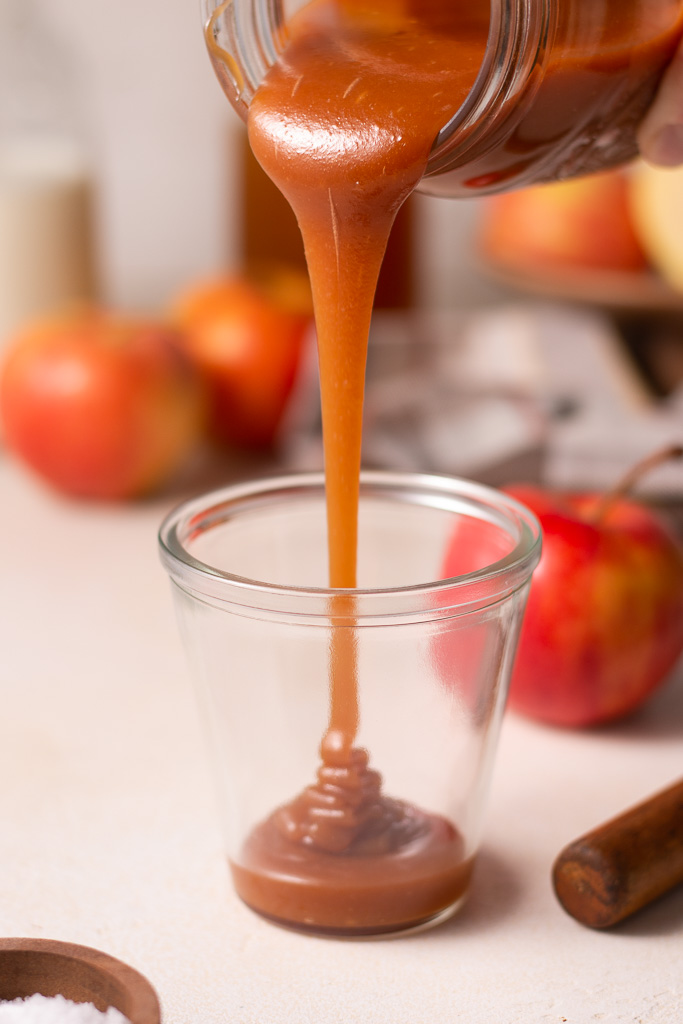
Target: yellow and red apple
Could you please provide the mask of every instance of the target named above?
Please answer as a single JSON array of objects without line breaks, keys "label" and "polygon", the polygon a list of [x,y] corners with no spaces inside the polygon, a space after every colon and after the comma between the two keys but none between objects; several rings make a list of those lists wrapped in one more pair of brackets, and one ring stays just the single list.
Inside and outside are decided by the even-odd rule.
[{"label": "yellow and red apple", "polygon": [[[543,551],[532,580],[511,682],[509,706],[523,715],[555,726],[582,727],[607,723],[638,709],[669,676],[683,652],[683,544],[657,511],[627,496],[643,474],[666,459],[683,457],[683,446],[673,445],[641,461],[607,494],[554,492],[537,485],[521,484],[504,488],[538,517],[542,531]],[[446,546],[441,574],[446,578],[477,569],[509,553],[509,540],[473,528],[466,523],[457,525]],[[435,654],[442,678],[450,684],[459,680],[460,693],[467,697],[467,679],[478,671],[477,664],[487,653],[482,629],[478,634],[438,644]]]},{"label": "yellow and red apple", "polygon": [[591,726],[615,720],[637,709],[669,675],[683,651],[683,545],[652,509],[624,497],[607,501],[595,494],[554,494],[537,487],[519,485],[506,490],[537,514],[543,533],[543,555],[533,578],[510,689],[509,706],[524,715],[559,726]]}]

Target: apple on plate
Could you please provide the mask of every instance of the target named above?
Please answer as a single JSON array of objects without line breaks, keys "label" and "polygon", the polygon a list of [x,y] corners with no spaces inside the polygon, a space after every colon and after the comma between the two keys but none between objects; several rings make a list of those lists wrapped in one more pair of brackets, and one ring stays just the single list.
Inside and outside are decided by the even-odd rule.
[{"label": "apple on plate", "polygon": [[66,494],[89,498],[114,499],[134,497],[157,489],[178,469],[201,435],[206,401],[197,375],[180,348],[177,332],[155,321],[133,318],[90,308],[58,315],[30,324],[9,343],[7,355],[0,370],[0,414],[6,446],[41,477]]},{"label": "apple on plate", "polygon": [[191,285],[175,300],[170,312],[170,320],[182,332],[186,353],[197,368],[205,384],[209,399],[209,429],[214,439],[229,446],[254,450],[267,449],[275,442],[296,381],[312,319],[311,293],[307,275],[276,266],[257,276],[229,275]]},{"label": "apple on plate", "polygon": [[617,170],[567,181],[534,187],[490,197],[483,201],[479,233],[480,250],[487,261],[515,270],[555,272],[563,268],[640,272],[649,264],[632,220],[627,172]]},{"label": "apple on plate", "polygon": [[[607,496],[592,494],[554,494],[536,486],[520,485],[505,489],[539,517],[543,534],[543,553],[533,578],[510,689],[509,706],[524,715],[560,726],[590,726],[614,720],[637,709],[668,676],[683,651],[683,545],[653,510],[625,496],[626,485]],[[628,478],[631,484],[640,474],[641,466]],[[682,450],[676,447],[670,451],[679,456]]]}]

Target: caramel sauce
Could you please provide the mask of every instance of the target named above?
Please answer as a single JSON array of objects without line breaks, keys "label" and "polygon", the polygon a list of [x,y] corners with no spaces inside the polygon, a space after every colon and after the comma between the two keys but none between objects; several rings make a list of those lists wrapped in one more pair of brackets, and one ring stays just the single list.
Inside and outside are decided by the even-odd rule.
[{"label": "caramel sauce", "polygon": [[[318,338],[325,464],[330,587],[342,591],[355,588],[361,438],[367,341],[377,279],[395,214],[423,177],[435,136],[464,102],[473,85],[485,54],[489,25],[489,0],[313,0],[291,20],[286,48],[259,87],[248,110],[249,140],[256,158],[293,207],[302,234],[314,298]],[[316,781],[254,828],[231,866],[237,892],[247,904],[267,917],[302,928],[344,935],[404,929],[431,920],[453,905],[466,893],[471,867],[462,838],[450,821],[383,794],[381,776],[370,766],[368,753],[356,744],[359,722],[357,659],[353,594],[339,593],[331,604],[332,637],[329,662],[330,712]],[[564,93],[558,120],[570,115],[573,75],[579,67],[615,75],[626,52],[619,48],[630,24],[624,1],[606,0],[616,14],[603,38],[604,54],[571,55],[549,73],[550,89]],[[572,39],[580,49],[582,3],[566,3],[559,31],[571,49]],[[556,128],[542,107],[536,136],[531,114],[523,136],[535,145],[547,144]]]},{"label": "caramel sauce", "polygon": [[236,890],[248,906],[274,922],[333,936],[357,936],[399,932],[437,918],[447,908],[454,906],[467,891],[473,862],[464,856],[464,843],[454,827],[443,817],[429,814],[410,805],[392,801],[396,814],[396,831],[390,831],[381,846],[342,855],[322,854],[319,850],[289,840],[269,819],[250,833],[238,861],[230,864]]},{"label": "caramel sauce", "polygon": [[[315,303],[323,417],[330,587],[341,591],[356,588],[357,523],[364,386],[368,334],[378,276],[395,216],[422,176],[433,139],[470,90],[485,50],[489,10],[475,5],[445,19],[439,4],[420,4],[419,15],[401,2],[372,7],[349,0],[340,3],[315,0],[292,21],[286,52],[257,91],[249,110],[249,139],[256,158],[290,202],[301,229]],[[369,754],[355,743],[359,725],[357,658],[353,595],[341,593],[332,599],[329,673],[330,711],[316,781],[254,829],[231,867],[237,891],[248,905],[279,922],[342,935],[400,930],[435,917],[463,897],[471,869],[461,836],[450,822],[383,793],[381,775],[369,765]]]}]

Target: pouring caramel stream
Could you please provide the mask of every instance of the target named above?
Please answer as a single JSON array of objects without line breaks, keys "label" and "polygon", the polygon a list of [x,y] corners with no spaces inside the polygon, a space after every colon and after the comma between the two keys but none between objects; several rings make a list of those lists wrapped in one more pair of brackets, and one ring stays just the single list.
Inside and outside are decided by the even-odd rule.
[{"label": "pouring caramel stream", "polygon": [[[286,50],[258,90],[249,108],[249,137],[254,154],[293,206],[302,232],[313,293],[317,326],[324,444],[330,588],[342,591],[356,588],[357,530],[365,370],[373,298],[387,241],[396,213],[422,176],[433,139],[470,90],[483,56],[488,28],[488,5],[476,4],[445,19],[439,3],[392,2],[373,5],[353,1],[316,0],[295,16]],[[461,838],[450,822],[383,794],[381,775],[370,766],[368,752],[356,745],[359,722],[357,644],[353,594],[338,593],[330,600],[331,640],[329,656],[330,713],[316,781],[254,829],[233,872],[238,892],[252,907],[273,918],[336,933],[392,929],[432,917],[460,898],[470,876]]]},{"label": "pouring caramel stream", "polygon": [[[330,587],[342,591],[356,588],[357,530],[365,369],[374,291],[390,231],[398,209],[422,178],[435,137],[467,99],[485,55],[489,26],[489,0],[312,0],[291,21],[286,49],[259,87],[248,109],[249,140],[256,158],[290,202],[302,232],[313,293],[318,339],[325,465]],[[353,595],[341,593],[331,599],[330,714],[316,781],[253,830],[232,869],[237,891],[252,908],[278,921],[337,934],[397,930],[431,919],[457,902],[466,890],[471,867],[458,831],[445,819],[384,795],[380,775],[370,766],[367,752],[356,744],[359,722],[357,645]],[[552,67],[547,77],[553,89],[564,91],[564,116],[585,66],[589,75],[621,67],[618,45],[629,24],[622,0],[606,0],[615,8],[612,34],[605,32],[604,54]],[[583,0],[572,0],[564,7],[568,19],[558,30],[571,38]],[[542,111],[538,132],[551,139],[555,126]]]}]

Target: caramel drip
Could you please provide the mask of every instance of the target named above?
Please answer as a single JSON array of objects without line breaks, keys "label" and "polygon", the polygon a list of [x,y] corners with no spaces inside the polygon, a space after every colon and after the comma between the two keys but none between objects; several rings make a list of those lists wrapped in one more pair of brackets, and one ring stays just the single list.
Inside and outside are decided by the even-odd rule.
[{"label": "caramel drip", "polygon": [[223,0],[209,18],[205,31],[205,38],[208,50],[220,81],[227,85],[224,79],[222,68],[223,64],[227,69],[233,81],[238,95],[243,92],[245,84],[244,77],[238,63],[232,55],[217,43],[217,29],[221,19],[233,0]]},{"label": "caramel drip", "polygon": [[317,771],[317,782],[309,786],[289,804],[279,809],[274,816],[276,826],[286,840],[328,853],[385,853],[412,840],[419,832],[405,805],[382,794],[382,776],[369,766],[369,752],[354,744],[359,724],[357,649],[356,632],[352,625],[340,623],[340,616],[347,615],[345,623],[353,623],[354,595],[338,594],[332,600],[332,638],[330,652],[330,715],[328,727],[320,747],[321,764]]},{"label": "caramel drip", "polygon": [[[456,20],[461,31],[479,40],[464,68],[454,58],[452,36],[434,31],[439,8],[429,8],[421,20],[400,0],[358,4],[353,0],[319,0],[301,10],[291,24],[287,50],[259,88],[249,109],[249,137],[255,155],[293,206],[303,237],[314,300],[318,340],[325,464],[330,588],[351,591],[357,586],[356,564],[365,366],[374,292],[395,214],[422,176],[434,137],[472,85],[485,47],[489,5],[478,6],[473,19],[463,11]],[[356,744],[360,718],[357,636],[354,593],[337,593],[330,603],[331,636],[329,666],[330,714],[316,781],[273,815],[275,828],[289,843],[325,854],[380,854],[398,850],[424,832],[425,822],[406,804],[383,795],[381,774],[369,767],[367,752]],[[414,66],[420,86],[419,112],[424,124],[419,132],[410,131],[412,104],[395,103],[395,88],[405,88],[406,67]],[[414,57],[417,36],[427,45],[427,61]]]},{"label": "caramel drip", "polygon": [[381,795],[382,780],[379,773],[369,767],[367,750],[355,746],[349,753],[347,764],[331,763],[324,760],[317,772],[317,783],[308,786],[296,799],[276,813],[276,824],[286,839],[294,843],[299,843],[335,854],[370,853],[378,854],[397,849],[397,829],[402,833],[400,843],[407,842],[414,838],[414,830],[400,826],[405,823],[404,806],[398,801],[389,799]]}]

